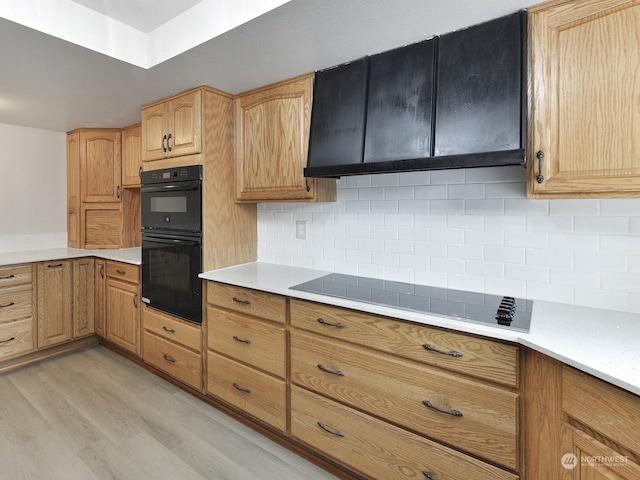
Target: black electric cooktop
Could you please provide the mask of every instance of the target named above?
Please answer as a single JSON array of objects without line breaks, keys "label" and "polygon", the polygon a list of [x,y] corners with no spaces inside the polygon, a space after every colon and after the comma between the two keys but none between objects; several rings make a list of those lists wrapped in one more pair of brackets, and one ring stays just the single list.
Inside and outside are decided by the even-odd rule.
[{"label": "black electric cooktop", "polygon": [[527,332],[529,332],[533,302],[529,300],[511,297],[434,287],[342,274],[330,274],[289,288],[296,290],[407,310],[417,312],[447,317],[480,324]]}]

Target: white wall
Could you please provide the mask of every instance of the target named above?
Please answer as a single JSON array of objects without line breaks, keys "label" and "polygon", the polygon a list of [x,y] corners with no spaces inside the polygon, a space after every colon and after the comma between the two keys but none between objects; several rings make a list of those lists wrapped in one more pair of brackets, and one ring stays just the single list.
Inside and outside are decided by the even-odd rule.
[{"label": "white wall", "polygon": [[[613,309],[640,313],[640,199],[572,200],[529,200],[525,198],[525,170],[520,167],[494,167],[488,168],[345,177],[338,180],[338,202],[321,204],[260,204],[258,210],[258,257],[260,261],[415,283]],[[295,220],[308,220],[307,240],[295,239]]]},{"label": "white wall", "polygon": [[66,133],[36,129],[4,124],[0,124],[0,205],[0,252],[62,247],[66,246]]}]

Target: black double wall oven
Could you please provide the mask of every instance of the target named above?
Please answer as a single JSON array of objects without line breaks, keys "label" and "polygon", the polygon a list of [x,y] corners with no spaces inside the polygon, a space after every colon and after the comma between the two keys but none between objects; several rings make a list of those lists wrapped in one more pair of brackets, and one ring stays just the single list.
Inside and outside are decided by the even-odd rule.
[{"label": "black double wall oven", "polygon": [[155,309],[160,310],[197,324],[202,324],[202,282],[198,276],[202,267],[202,166],[187,166],[176,168],[142,172],[141,177],[142,265],[142,301]]}]

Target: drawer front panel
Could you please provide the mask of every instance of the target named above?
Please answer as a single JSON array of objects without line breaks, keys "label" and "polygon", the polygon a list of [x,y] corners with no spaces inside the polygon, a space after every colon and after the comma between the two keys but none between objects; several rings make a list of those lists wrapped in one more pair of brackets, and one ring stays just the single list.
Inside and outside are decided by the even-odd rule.
[{"label": "drawer front panel", "polygon": [[252,315],[280,323],[284,323],[286,318],[286,298],[281,296],[244,288],[212,282],[208,282],[207,287],[207,302],[214,305]]},{"label": "drawer front panel", "polygon": [[286,417],[287,407],[285,382],[263,373],[211,352],[208,352],[208,368],[207,389],[208,393],[220,398],[247,413],[282,431],[286,430]]},{"label": "drawer front panel", "polygon": [[563,409],[567,414],[629,449],[640,454],[640,397],[565,365],[563,369]]},{"label": "drawer front panel", "polygon": [[518,347],[468,335],[431,327],[424,326],[341,308],[292,299],[291,304],[291,325],[300,328],[398,355],[417,361],[426,363],[510,386],[517,386],[517,375]]},{"label": "drawer front panel", "polygon": [[293,330],[291,334],[291,378],[292,382],[323,394],[469,452],[509,468],[516,469],[518,455],[517,442],[518,394],[444,373],[433,368],[370,351],[358,347]]},{"label": "drawer front panel", "polygon": [[32,318],[29,318],[9,323],[0,324],[0,360],[3,360],[33,351],[33,322]]},{"label": "drawer front panel", "polygon": [[510,473],[391,425],[298,387],[292,385],[291,400],[291,430],[292,436],[372,478],[379,480],[389,480],[413,478],[427,478],[425,471],[436,479],[467,480],[471,479],[478,480],[513,480],[519,478]]},{"label": "drawer front panel", "polygon": [[165,339],[178,343],[197,352],[202,351],[202,330],[197,326],[181,320],[173,318],[166,314],[152,309],[145,305],[142,311],[143,324],[143,328]]},{"label": "drawer front panel", "polygon": [[22,265],[20,266],[16,266],[0,267],[0,288],[22,284],[30,284],[32,281],[32,267],[29,265]]},{"label": "drawer front panel", "polygon": [[208,348],[284,378],[286,374],[286,336],[284,328],[252,318],[217,309],[209,306],[207,311],[208,331]]},{"label": "drawer front panel", "polygon": [[179,380],[199,390],[202,388],[202,357],[198,354],[186,349],[180,345],[167,341],[148,332],[145,332],[143,338],[143,357],[146,362],[167,373]]},{"label": "drawer front panel", "polygon": [[0,323],[26,318],[32,316],[32,287],[30,283],[27,285],[19,285],[12,287],[0,289]]},{"label": "drawer front panel", "polygon": [[139,273],[139,266],[110,261],[107,261],[107,275],[110,277],[117,278],[129,282],[137,284],[140,282]]}]

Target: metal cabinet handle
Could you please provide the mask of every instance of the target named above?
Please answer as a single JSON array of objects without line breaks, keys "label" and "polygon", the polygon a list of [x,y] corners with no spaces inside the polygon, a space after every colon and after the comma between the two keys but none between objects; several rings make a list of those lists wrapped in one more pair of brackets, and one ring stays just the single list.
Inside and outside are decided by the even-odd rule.
[{"label": "metal cabinet handle", "polygon": [[63,266],[63,263],[58,263],[60,264],[48,265],[47,264],[47,268],[57,268]]},{"label": "metal cabinet handle", "polygon": [[251,393],[252,393],[251,389],[242,387],[237,383],[234,382],[232,385],[233,385],[233,387],[242,392],[250,394]]},{"label": "metal cabinet handle", "polygon": [[345,437],[345,433],[337,430],[333,430],[327,427],[323,422],[319,421],[317,423],[320,428],[329,433],[336,436],[341,437]]},{"label": "metal cabinet handle", "polygon": [[3,344],[8,343],[15,340],[15,337],[12,337],[6,340],[0,340],[0,344]]},{"label": "metal cabinet handle", "polygon": [[15,305],[15,302],[11,302],[3,305],[0,305],[0,308],[4,308],[9,307]]},{"label": "metal cabinet handle", "polygon": [[125,275],[126,273],[126,271],[118,269],[115,271],[120,275]]},{"label": "metal cabinet handle", "polygon": [[328,326],[339,328],[343,328],[346,326],[342,323],[333,323],[325,321],[323,318],[318,318],[317,321],[319,323]]},{"label": "metal cabinet handle", "polygon": [[457,417],[462,417],[463,415],[460,411],[456,410],[445,410],[435,406],[433,403],[428,400],[423,400],[423,404],[429,408],[433,409],[441,413],[443,413]]},{"label": "metal cabinet handle", "polygon": [[425,477],[430,480],[435,480],[435,477],[430,472],[425,470],[425,471],[422,472]]},{"label": "metal cabinet handle", "polygon": [[165,134],[163,137],[162,142],[162,146],[163,150],[166,154],[167,151],[167,147],[166,149],[165,143],[167,139],[167,135]]},{"label": "metal cabinet handle", "polygon": [[140,177],[143,171],[143,167],[141,165],[139,168],[139,175]]},{"label": "metal cabinet handle", "polygon": [[175,329],[171,329],[166,326],[163,326],[163,330],[169,333],[175,334],[173,333],[175,333]]},{"label": "metal cabinet handle", "polygon": [[100,272],[101,278],[103,278],[104,280],[105,276],[104,265],[101,265],[100,268]]},{"label": "metal cabinet handle", "polygon": [[135,295],[134,293],[133,300],[133,304],[136,309],[138,308],[138,303],[137,299],[138,295],[137,292]]},{"label": "metal cabinet handle", "polygon": [[117,187],[117,198],[119,199],[121,198],[121,194],[120,190],[121,188],[119,184]]},{"label": "metal cabinet handle", "polygon": [[248,300],[241,300],[235,297],[233,297],[233,301],[236,303],[243,305],[249,305],[252,303]]},{"label": "metal cabinet handle", "polygon": [[238,335],[233,335],[233,339],[237,341],[238,342],[246,344],[251,344],[251,341],[248,339],[242,339],[237,336]]},{"label": "metal cabinet handle", "polygon": [[172,147],[171,146],[170,141],[172,137],[172,134],[169,134],[167,138],[167,148],[170,153],[172,151]]},{"label": "metal cabinet handle", "polygon": [[544,176],[542,174],[542,165],[544,156],[544,152],[540,149],[536,154],[536,156],[538,160],[538,174],[536,178],[537,182],[537,183],[541,184],[544,180]]},{"label": "metal cabinet handle", "polygon": [[5,280],[15,278],[15,275],[11,274],[11,275],[0,277],[0,280]]},{"label": "metal cabinet handle", "polygon": [[463,357],[463,355],[461,352],[453,350],[448,352],[446,351],[439,350],[435,348],[429,344],[426,343],[422,345],[424,349],[435,352],[440,354],[447,355],[458,358]]},{"label": "metal cabinet handle", "polygon": [[342,371],[338,370],[331,370],[327,368],[322,364],[318,364],[317,367],[321,370],[327,373],[333,374],[334,375],[343,377],[345,375]]},{"label": "metal cabinet handle", "polygon": [[163,356],[164,360],[170,363],[174,364],[176,363],[176,359],[175,359],[170,356],[166,354],[163,354]]}]

